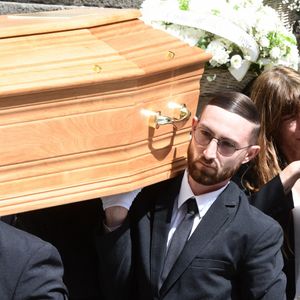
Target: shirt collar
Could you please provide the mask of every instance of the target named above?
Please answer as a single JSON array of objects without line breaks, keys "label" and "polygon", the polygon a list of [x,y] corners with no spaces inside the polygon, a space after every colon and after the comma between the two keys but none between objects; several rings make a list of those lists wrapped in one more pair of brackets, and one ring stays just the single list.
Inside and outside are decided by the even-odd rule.
[{"label": "shirt collar", "polygon": [[223,187],[215,191],[200,195],[196,196],[194,195],[188,182],[188,172],[189,171],[185,170],[181,185],[180,191],[178,197],[178,210],[182,205],[182,204],[190,198],[195,197],[200,215],[201,216],[204,209],[205,210],[204,214],[205,213],[207,209],[204,208],[208,207],[209,208],[210,206],[217,198],[227,186],[229,182]]}]

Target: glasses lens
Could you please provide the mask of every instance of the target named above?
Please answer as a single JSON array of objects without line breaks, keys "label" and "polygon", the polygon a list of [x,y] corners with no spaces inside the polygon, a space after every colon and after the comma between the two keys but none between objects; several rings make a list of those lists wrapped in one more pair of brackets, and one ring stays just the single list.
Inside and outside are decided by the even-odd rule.
[{"label": "glasses lens", "polygon": [[202,129],[199,128],[195,130],[195,134],[194,136],[197,144],[202,145],[200,146],[205,146],[209,144],[212,138],[211,134],[208,132]]},{"label": "glasses lens", "polygon": [[234,153],[236,149],[235,146],[228,142],[229,141],[220,140],[218,143],[218,150],[222,155],[226,156],[230,156]]},{"label": "glasses lens", "polygon": [[[207,146],[211,141],[214,137],[211,134],[211,133],[203,129],[199,128],[197,128],[194,132],[194,136],[196,143],[202,146]],[[217,148],[219,153],[225,156],[231,156],[236,151],[236,147],[231,143],[228,141],[220,139],[221,140],[217,140]]]}]

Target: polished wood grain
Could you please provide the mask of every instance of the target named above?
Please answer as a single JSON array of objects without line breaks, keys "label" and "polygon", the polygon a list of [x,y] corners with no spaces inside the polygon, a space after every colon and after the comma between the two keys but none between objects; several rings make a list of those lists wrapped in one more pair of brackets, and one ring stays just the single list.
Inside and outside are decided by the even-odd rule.
[{"label": "polished wood grain", "polygon": [[172,177],[185,168],[187,147],[190,137],[191,118],[178,124],[176,128],[171,125],[164,125],[157,128],[149,127],[149,119],[141,112],[145,109],[159,112],[171,116],[177,113],[168,106],[168,102],[184,103],[194,115],[197,108],[200,89],[199,85],[205,62],[211,57],[198,48],[189,46],[165,33],[151,28],[138,19],[139,10],[76,9],[60,12],[67,19],[58,21],[53,28],[50,16],[57,16],[58,12],[47,12],[48,18],[0,17],[0,25],[4,24],[12,35],[1,32],[0,45],[0,158],[0,215],[8,214],[75,202],[131,190]]}]

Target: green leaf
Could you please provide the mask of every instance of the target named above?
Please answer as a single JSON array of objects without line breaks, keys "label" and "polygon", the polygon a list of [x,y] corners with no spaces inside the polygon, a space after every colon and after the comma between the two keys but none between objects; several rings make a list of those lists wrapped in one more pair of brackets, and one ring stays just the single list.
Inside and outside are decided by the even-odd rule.
[{"label": "green leaf", "polygon": [[220,15],[220,13],[221,13],[219,9],[213,9],[212,8],[211,13],[216,16]]},{"label": "green leaf", "polygon": [[185,10],[185,11],[189,9],[189,0],[178,0],[179,2],[179,7],[181,10]]}]

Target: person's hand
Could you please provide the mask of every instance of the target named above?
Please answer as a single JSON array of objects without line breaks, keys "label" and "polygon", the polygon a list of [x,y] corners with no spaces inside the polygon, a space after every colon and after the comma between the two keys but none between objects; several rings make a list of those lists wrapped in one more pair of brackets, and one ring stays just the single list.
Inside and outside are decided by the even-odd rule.
[{"label": "person's hand", "polygon": [[133,201],[141,189],[137,189],[135,190],[130,192],[119,194],[103,197],[102,198],[102,203],[105,214],[106,219],[105,222],[106,228],[108,231],[112,231],[117,228],[123,223],[127,216],[128,212],[129,209]]},{"label": "person's hand", "polygon": [[291,190],[297,181],[300,177],[300,160],[290,163],[284,170],[281,171],[279,175],[283,186],[284,188],[284,192],[287,193]]}]

